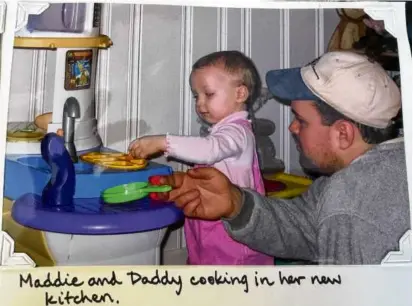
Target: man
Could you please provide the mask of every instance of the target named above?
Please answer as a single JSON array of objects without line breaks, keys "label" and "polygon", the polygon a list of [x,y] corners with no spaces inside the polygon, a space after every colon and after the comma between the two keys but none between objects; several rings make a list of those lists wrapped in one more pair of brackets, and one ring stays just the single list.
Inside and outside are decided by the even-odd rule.
[{"label": "man", "polygon": [[323,264],[379,264],[388,252],[398,250],[400,238],[410,227],[407,179],[403,138],[396,138],[392,119],[400,111],[401,101],[399,89],[382,68],[365,57],[351,52],[330,52],[305,67],[268,72],[266,78],[268,88],[278,99],[291,107],[295,117],[289,128],[293,135],[303,160],[310,160],[326,175],[317,179],[303,195],[292,199],[267,198],[252,191],[234,186],[220,171],[210,168],[191,169],[187,172],[161,178],[159,183],[172,185],[175,189],[165,196],[181,207],[187,216],[212,220],[222,218],[229,234],[236,240],[246,244],[250,247],[279,258],[300,259]]}]

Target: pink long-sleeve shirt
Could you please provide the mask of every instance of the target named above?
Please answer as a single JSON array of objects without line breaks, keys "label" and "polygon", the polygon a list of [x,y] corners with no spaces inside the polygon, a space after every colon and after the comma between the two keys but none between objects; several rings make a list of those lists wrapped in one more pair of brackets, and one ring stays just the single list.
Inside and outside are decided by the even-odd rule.
[{"label": "pink long-sleeve shirt", "polygon": [[[259,173],[255,147],[255,138],[250,124],[247,119],[248,114],[245,110],[231,114],[210,128],[210,134],[206,137],[194,137],[167,135],[167,149],[165,154],[182,160],[200,165],[206,165],[214,167],[224,173],[234,184],[263,192],[263,186],[262,179]],[[185,232],[188,254],[188,263],[196,265],[273,265],[273,258],[250,249],[246,246],[237,242],[229,237],[221,221],[208,221],[193,219],[185,219]],[[252,171],[255,165],[256,172]]]},{"label": "pink long-sleeve shirt", "polygon": [[166,155],[174,157],[192,163],[213,166],[225,174],[235,184],[241,187],[254,187],[253,179],[251,170],[254,151],[255,149],[255,138],[252,131],[237,123],[233,123],[233,121],[241,119],[247,120],[248,113],[245,111],[240,111],[232,114],[214,125],[210,130],[210,135],[206,137],[180,136],[167,135],[167,148]]}]

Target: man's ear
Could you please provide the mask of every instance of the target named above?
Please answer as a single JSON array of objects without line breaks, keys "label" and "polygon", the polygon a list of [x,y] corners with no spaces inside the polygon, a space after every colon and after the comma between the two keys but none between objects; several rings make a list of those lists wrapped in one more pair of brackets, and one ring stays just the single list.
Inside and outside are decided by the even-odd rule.
[{"label": "man's ear", "polygon": [[237,87],[236,92],[236,102],[239,103],[243,103],[248,99],[249,93],[248,89],[245,85],[241,85]]},{"label": "man's ear", "polygon": [[348,121],[344,120],[338,120],[331,126],[331,130],[330,135],[334,146],[340,150],[345,150],[347,149],[354,143],[356,135],[356,128],[353,124]]}]

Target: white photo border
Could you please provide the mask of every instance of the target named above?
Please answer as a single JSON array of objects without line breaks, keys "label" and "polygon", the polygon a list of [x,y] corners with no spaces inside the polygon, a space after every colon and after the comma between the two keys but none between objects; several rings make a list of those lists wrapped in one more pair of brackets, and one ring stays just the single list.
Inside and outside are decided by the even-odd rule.
[{"label": "white photo border", "polygon": [[[400,70],[401,78],[403,115],[404,121],[405,148],[409,194],[410,214],[412,221],[412,167],[413,153],[412,149],[413,135],[412,120],[409,120],[413,113],[412,91],[410,87],[412,83],[412,58],[407,34],[404,2],[338,2],[332,1],[322,2],[288,1],[221,0],[143,0],[115,1],[101,0],[103,1],[80,1],[84,2],[140,4],[151,4],[185,6],[223,7],[246,8],[299,9],[348,8],[361,8],[374,19],[384,20],[386,28],[391,34],[397,38],[399,51]],[[24,8],[31,7],[30,12],[36,12],[41,13],[41,8],[45,5],[44,1],[28,0],[24,1],[8,0],[0,1],[0,25],[1,41],[0,66],[1,70],[0,85],[0,135],[4,135],[0,139],[0,199],[3,199],[7,120],[10,95],[14,34],[17,28],[21,26],[21,22],[27,22]],[[0,266],[17,267],[34,267],[36,263],[26,254],[14,253],[14,241],[7,233],[2,231],[2,218],[0,218]],[[411,265],[412,259],[411,229],[399,240],[400,251],[391,252],[383,259],[382,264],[406,264]],[[50,0],[46,3],[79,2],[74,0]],[[0,212],[3,216],[3,205],[0,205]]]}]

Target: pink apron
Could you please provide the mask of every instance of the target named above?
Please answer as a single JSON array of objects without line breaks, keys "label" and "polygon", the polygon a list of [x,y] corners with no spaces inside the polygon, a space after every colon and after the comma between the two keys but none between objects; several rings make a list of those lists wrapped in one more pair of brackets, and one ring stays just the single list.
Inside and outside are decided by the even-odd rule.
[{"label": "pink apron", "polygon": [[[273,257],[260,253],[249,248],[245,245],[233,240],[226,231],[222,221],[208,221],[186,218],[184,226],[188,256],[187,264],[192,265],[273,265],[275,261]],[[265,194],[264,184],[262,178],[259,167],[259,163],[256,150],[254,149],[253,163],[252,168],[254,183],[254,190],[262,194]],[[252,130],[251,122],[242,119],[234,121]],[[198,165],[195,167],[201,167],[204,165]]]}]

